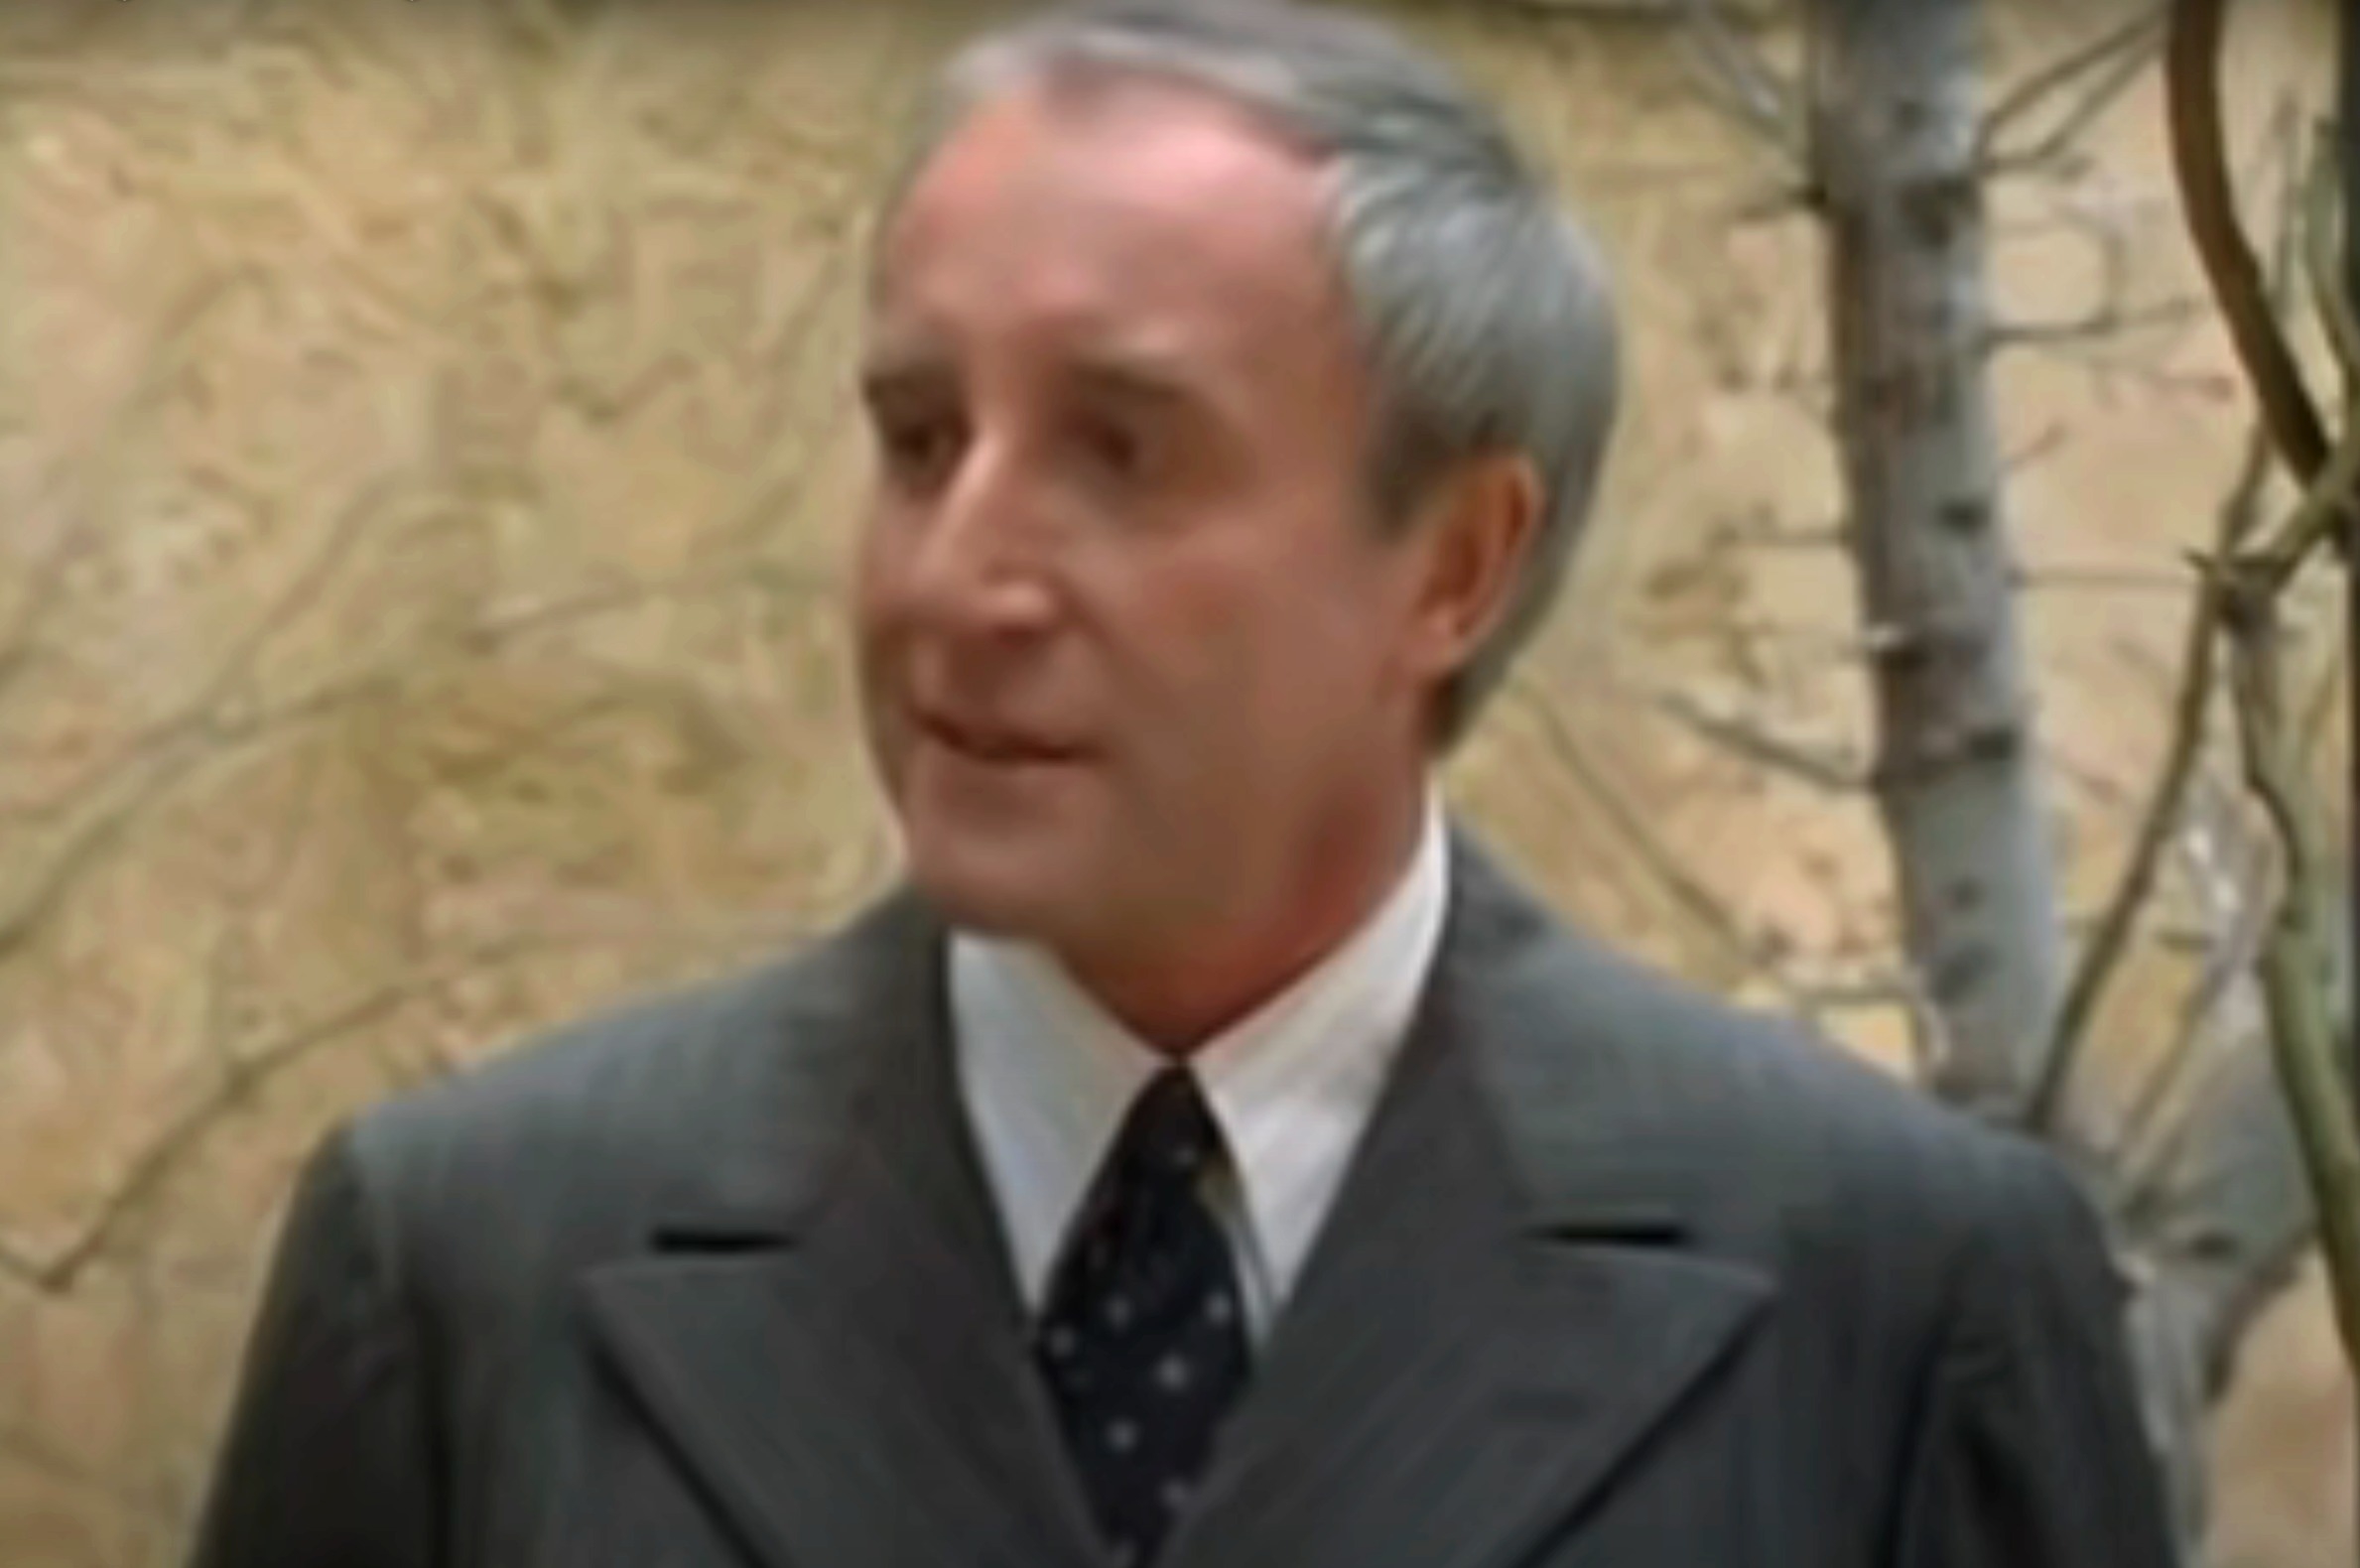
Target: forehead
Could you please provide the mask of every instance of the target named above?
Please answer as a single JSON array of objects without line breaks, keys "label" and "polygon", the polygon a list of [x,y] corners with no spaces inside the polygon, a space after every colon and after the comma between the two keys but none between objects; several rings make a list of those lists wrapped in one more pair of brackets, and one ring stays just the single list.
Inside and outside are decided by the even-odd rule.
[{"label": "forehead", "polygon": [[1327,235],[1327,178],[1319,161],[1258,116],[1196,89],[1144,79],[1037,83],[1009,91],[973,111],[923,169],[880,238],[875,299],[880,329],[924,332],[981,328],[1187,336],[1203,346],[1267,353],[1277,330],[1296,336],[1343,325],[1342,294]]}]

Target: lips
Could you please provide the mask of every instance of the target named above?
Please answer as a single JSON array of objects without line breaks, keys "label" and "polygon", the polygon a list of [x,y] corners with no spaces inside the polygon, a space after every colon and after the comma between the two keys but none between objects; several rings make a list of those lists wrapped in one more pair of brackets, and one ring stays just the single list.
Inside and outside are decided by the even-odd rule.
[{"label": "lips", "polygon": [[981,761],[1003,764],[1069,762],[1081,756],[1080,748],[1037,732],[963,716],[946,715],[936,712],[923,712],[918,715],[919,727],[932,738],[954,750]]}]

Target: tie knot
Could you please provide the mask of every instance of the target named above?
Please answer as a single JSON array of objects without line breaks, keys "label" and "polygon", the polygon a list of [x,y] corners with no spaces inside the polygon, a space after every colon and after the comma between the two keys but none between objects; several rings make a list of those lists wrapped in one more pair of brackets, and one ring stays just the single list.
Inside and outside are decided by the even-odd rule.
[{"label": "tie knot", "polygon": [[1175,1066],[1160,1070],[1136,1098],[1117,1138],[1118,1160],[1132,1178],[1153,1185],[1174,1180],[1195,1181],[1221,1145],[1221,1133],[1199,1083],[1190,1068]]}]

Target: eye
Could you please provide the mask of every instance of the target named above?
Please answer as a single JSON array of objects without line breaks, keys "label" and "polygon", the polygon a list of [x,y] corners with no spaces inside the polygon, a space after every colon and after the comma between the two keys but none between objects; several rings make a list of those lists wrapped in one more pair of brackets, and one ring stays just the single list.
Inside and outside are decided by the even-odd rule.
[{"label": "eye", "polygon": [[1104,477],[1132,483],[1147,475],[1152,452],[1148,437],[1132,423],[1113,418],[1088,418],[1081,422],[1075,439],[1089,467]]},{"label": "eye", "polygon": [[881,410],[873,418],[873,428],[886,476],[895,488],[920,493],[938,487],[955,467],[966,441],[964,421],[946,412],[919,410]]}]

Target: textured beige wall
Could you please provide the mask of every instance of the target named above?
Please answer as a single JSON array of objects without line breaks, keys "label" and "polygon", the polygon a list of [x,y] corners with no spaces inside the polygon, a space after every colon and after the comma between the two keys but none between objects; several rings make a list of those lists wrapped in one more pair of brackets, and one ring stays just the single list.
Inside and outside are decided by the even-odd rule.
[{"label": "textured beige wall", "polygon": [[[0,1564],[64,1568],[169,1562],[194,1498],[290,1167],[331,1117],[608,996],[743,959],[843,910],[890,871],[850,721],[834,589],[864,461],[843,379],[854,330],[854,246],[891,126],[921,65],[973,14],[956,5],[296,3],[0,7]],[[1745,544],[1760,522],[1810,532],[1832,515],[1830,460],[1816,425],[1814,258],[1805,227],[1733,220],[1781,171],[1706,108],[1660,28],[1583,26],[1471,5],[1421,8],[1413,22],[1508,98],[1594,212],[1626,281],[1634,405],[1586,576],[1514,694],[1453,771],[1454,795],[1568,909],[1715,987],[1772,1005],[1877,979],[1890,911],[1865,806],[1753,771],[1663,716],[1662,689],[1748,708],[1834,746],[1862,740],[1856,672],[1839,652],[1850,585],[1829,551]],[[2003,372],[2027,566],[2105,578],[2049,581],[2031,597],[2077,899],[2097,894],[2161,736],[2160,681],[2181,602],[2166,579],[2233,460],[2237,414],[2212,332],[2148,331],[2084,359],[2020,355]],[[2351,1434],[2312,1289],[2274,1316],[2223,1430],[2224,1562],[2279,1568],[2349,1561]],[[2185,287],[2145,89],[2102,124],[2083,179],[2009,196],[1999,261],[2011,310],[2069,316],[2101,281],[2085,231],[2056,227],[2059,203],[2121,229],[2142,299]],[[2316,29],[2264,4],[2234,75],[2248,142],[2282,82],[2313,88]],[[1901,1009],[1880,1000],[1824,1015],[1859,1048],[1903,1066]],[[2111,1031],[2136,1040],[2170,975],[2159,966]]]}]

